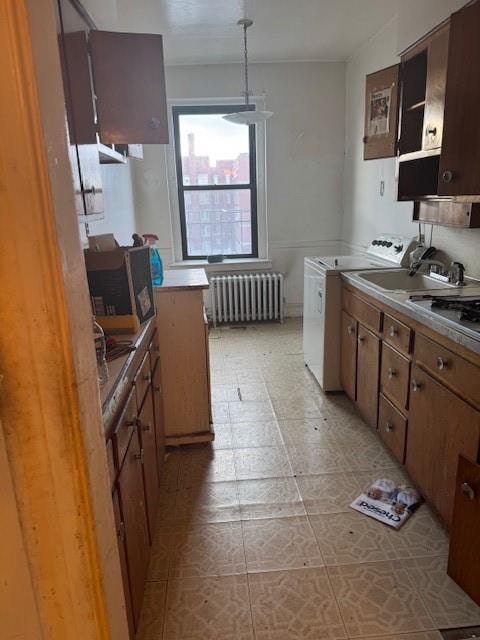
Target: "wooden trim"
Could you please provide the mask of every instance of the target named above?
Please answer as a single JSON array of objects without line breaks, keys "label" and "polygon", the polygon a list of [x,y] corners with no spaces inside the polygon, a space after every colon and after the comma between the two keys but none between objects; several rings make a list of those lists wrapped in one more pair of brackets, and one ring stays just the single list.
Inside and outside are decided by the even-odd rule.
[{"label": "wooden trim", "polygon": [[[0,336],[1,394],[0,413],[20,524],[43,637],[53,640],[126,640],[128,634],[111,500],[92,338],[87,286],[74,204],[72,180],[68,167],[66,119],[53,7],[51,0],[6,0],[0,4],[0,37],[5,64],[0,66],[0,180],[0,209],[9,214],[0,216],[0,232],[4,240],[0,257],[0,317],[3,328]],[[30,241],[21,247],[17,240],[29,233]]]}]

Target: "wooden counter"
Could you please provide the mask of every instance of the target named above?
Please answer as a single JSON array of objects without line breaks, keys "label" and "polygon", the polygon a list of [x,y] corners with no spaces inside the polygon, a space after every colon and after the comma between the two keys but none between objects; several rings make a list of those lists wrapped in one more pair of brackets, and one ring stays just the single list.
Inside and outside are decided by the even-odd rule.
[{"label": "wooden counter", "polygon": [[175,291],[201,289],[208,289],[209,285],[205,270],[200,268],[169,270],[164,271],[164,280],[162,286],[154,288],[156,292],[169,291]]},{"label": "wooden counter", "polygon": [[140,331],[135,334],[115,335],[116,340],[129,340],[136,349],[108,363],[109,379],[106,384],[100,387],[100,391],[105,434],[108,433],[109,427],[122,405],[133,383],[133,379],[155,329],[155,319],[153,318],[143,325]]}]

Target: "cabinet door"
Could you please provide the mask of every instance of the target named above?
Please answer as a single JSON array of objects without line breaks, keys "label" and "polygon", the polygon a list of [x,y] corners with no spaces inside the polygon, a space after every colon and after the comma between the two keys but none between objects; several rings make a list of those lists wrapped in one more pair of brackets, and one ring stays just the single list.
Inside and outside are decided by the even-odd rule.
[{"label": "cabinet door", "polygon": [[155,432],[157,452],[158,473],[159,481],[160,483],[164,460],[165,450],[165,436],[163,410],[163,391],[161,381],[161,373],[160,360],[157,359],[154,369],[152,380],[152,384],[154,404]]},{"label": "cabinet door", "polygon": [[96,118],[88,53],[88,27],[68,0],[59,0],[59,42],[70,142],[72,147],[70,157],[77,200],[77,213],[83,221],[99,219],[103,216],[104,204],[101,174],[96,132]]},{"label": "cabinet door", "polygon": [[128,622],[129,626],[130,636],[133,639],[135,630],[134,624],[129,575],[128,570],[127,556],[125,542],[125,524],[121,512],[118,490],[114,490],[112,497],[116,531],[117,533],[120,562],[123,586],[124,590],[126,609]]},{"label": "cabinet door", "polygon": [[154,34],[142,34],[93,31],[89,35],[99,124],[100,142],[107,144],[168,144],[168,129],[164,71],[162,36]]},{"label": "cabinet door", "polygon": [[395,156],[397,151],[396,145],[397,141],[398,115],[399,65],[395,65],[366,76],[365,117],[364,160]]},{"label": "cabinet door", "polygon": [[454,501],[456,475],[459,455],[463,455],[476,460],[480,438],[480,413],[459,398],[415,365],[412,369],[406,463],[406,467],[424,495],[428,498],[447,524],[451,524]]},{"label": "cabinet door", "polygon": [[445,99],[449,39],[449,25],[447,24],[433,36],[428,48],[427,74],[426,89],[426,97],[424,117],[424,134],[423,149],[430,150],[442,147],[443,126]]},{"label": "cabinet door", "polygon": [[356,400],[356,377],[357,355],[357,323],[354,318],[344,311],[342,311],[341,338],[341,380],[342,386],[345,392],[352,400]]},{"label": "cabinet door", "polygon": [[480,76],[480,3],[476,2],[463,8],[451,16],[444,128],[440,170],[439,194],[452,196],[459,195],[476,195],[480,194],[480,123],[479,117],[480,93],[480,84],[477,80]]},{"label": "cabinet door", "polygon": [[123,465],[118,478],[118,486],[124,525],[125,538],[133,613],[136,628],[137,627],[142,603],[149,558],[149,541],[143,475],[143,455],[141,451],[139,441],[135,432],[131,439]]},{"label": "cabinet door", "polygon": [[149,386],[138,420],[138,425],[140,438],[144,459],[143,469],[148,521],[150,536],[150,540],[152,540],[154,531],[158,503],[159,489],[158,469],[157,460],[157,450],[155,432],[155,424],[152,391]]},{"label": "cabinet door", "polygon": [[359,323],[357,341],[358,345],[357,360],[357,394],[356,399],[358,407],[368,424],[376,429],[377,427],[379,384],[380,354],[380,339],[360,324]]},{"label": "cabinet door", "polygon": [[478,543],[478,533],[480,529],[480,466],[460,455],[456,484],[455,503],[450,542],[448,573],[476,603],[480,605],[480,547]]}]

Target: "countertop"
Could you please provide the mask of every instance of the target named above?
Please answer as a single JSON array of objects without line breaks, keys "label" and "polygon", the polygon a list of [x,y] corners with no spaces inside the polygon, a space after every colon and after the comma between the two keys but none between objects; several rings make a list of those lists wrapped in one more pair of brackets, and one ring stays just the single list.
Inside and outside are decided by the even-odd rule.
[{"label": "countertop", "polygon": [[121,340],[130,341],[135,349],[128,353],[114,360],[108,362],[109,378],[106,384],[100,387],[100,392],[105,431],[109,424],[114,417],[128,392],[133,382],[133,378],[139,365],[143,353],[147,346],[154,329],[155,318],[153,318],[142,326],[141,330],[135,334],[115,334],[113,337],[117,340]]},{"label": "countertop", "polygon": [[[384,290],[371,285],[360,277],[361,272],[343,272],[341,276],[343,281],[416,321],[427,326],[456,343],[480,355],[480,333],[477,340],[443,322],[441,318],[420,307],[409,302],[410,297],[415,292],[403,292]],[[415,293],[423,295],[458,295],[462,297],[480,296],[480,287],[470,286],[464,288],[448,289],[423,290]]]},{"label": "countertop", "polygon": [[207,289],[209,285],[205,270],[201,268],[191,268],[187,269],[164,270],[164,281],[160,287],[155,287],[155,292],[197,289]]}]

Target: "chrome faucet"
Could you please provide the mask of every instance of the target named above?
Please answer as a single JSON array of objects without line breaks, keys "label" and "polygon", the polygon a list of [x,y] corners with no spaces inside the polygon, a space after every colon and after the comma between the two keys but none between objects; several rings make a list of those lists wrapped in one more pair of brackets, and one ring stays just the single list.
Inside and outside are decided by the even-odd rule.
[{"label": "chrome faucet", "polygon": [[428,268],[430,272],[431,267],[438,267],[442,269],[441,273],[445,273],[447,271],[446,267],[444,263],[440,261],[427,259],[421,259],[414,262],[410,267],[409,276],[412,277],[419,271],[419,269],[424,266]]},{"label": "chrome faucet", "polygon": [[465,268],[463,264],[459,262],[455,261],[451,263],[448,272],[448,278],[449,282],[458,286],[465,286],[464,278]]}]

